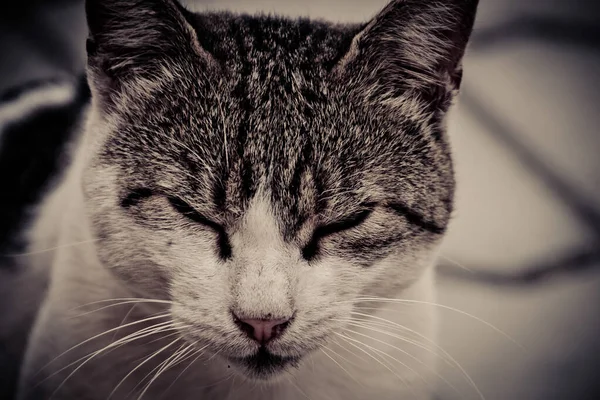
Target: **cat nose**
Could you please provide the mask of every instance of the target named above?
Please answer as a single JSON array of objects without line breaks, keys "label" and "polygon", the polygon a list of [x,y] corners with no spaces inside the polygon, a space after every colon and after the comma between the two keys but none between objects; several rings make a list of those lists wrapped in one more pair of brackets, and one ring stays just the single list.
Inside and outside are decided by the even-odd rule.
[{"label": "cat nose", "polygon": [[267,318],[241,318],[234,314],[235,321],[239,328],[249,336],[250,338],[255,340],[262,344],[264,344],[280,336],[288,326],[290,322],[290,318],[279,318],[275,319]]}]

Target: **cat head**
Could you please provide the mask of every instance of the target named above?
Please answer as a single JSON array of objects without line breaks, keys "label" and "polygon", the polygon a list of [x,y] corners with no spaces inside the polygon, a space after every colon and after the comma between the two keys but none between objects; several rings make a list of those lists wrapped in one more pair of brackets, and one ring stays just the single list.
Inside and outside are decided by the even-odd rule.
[{"label": "cat head", "polygon": [[90,156],[85,168],[83,185],[89,220],[97,240],[98,259],[125,284],[144,295],[173,300],[171,314],[186,339],[219,353],[250,378],[266,379],[275,376],[327,341],[349,316],[359,296],[394,296],[415,281],[430,266],[452,211],[454,185],[451,157],[442,121],[462,78],[461,59],[473,25],[477,0],[399,0],[391,3],[366,25],[340,25],[303,19],[211,13],[193,14],[171,0],[88,0],[88,76],[94,98],[86,133]]}]

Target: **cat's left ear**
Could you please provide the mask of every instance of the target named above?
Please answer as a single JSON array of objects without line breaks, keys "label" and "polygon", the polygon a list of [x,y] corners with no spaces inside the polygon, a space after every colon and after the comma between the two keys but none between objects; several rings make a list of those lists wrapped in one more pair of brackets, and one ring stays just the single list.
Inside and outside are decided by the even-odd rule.
[{"label": "cat's left ear", "polygon": [[359,79],[366,84],[365,90],[371,95],[391,99],[413,93],[427,101],[433,101],[432,96],[448,96],[457,91],[460,86],[462,75],[461,61],[474,24],[478,0],[394,0],[385,8],[355,36],[349,51],[341,60],[334,70],[352,79]]},{"label": "cat's left ear", "polygon": [[91,76],[92,89],[106,100],[119,91],[127,81],[139,77],[151,79],[160,75],[174,65],[185,63],[211,63],[211,57],[201,47],[196,33],[186,18],[187,11],[175,0],[86,0],[86,11],[89,33],[87,45],[88,61],[88,71]]}]

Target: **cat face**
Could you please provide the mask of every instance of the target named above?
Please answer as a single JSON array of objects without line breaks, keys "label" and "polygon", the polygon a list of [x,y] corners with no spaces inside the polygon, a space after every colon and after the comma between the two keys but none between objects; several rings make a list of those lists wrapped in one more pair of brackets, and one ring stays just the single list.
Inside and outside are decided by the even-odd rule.
[{"label": "cat face", "polygon": [[442,120],[460,81],[460,62],[472,25],[476,2],[452,1],[443,7],[424,1],[394,1],[367,26],[346,26],[300,20],[220,14],[192,14],[170,1],[93,1],[86,2],[90,29],[88,71],[94,99],[86,133],[92,155],[85,170],[83,184],[89,219],[97,239],[98,259],[124,283],[144,295],[173,300],[171,312],[183,338],[225,358],[246,376],[261,379],[275,377],[327,341],[349,316],[357,296],[393,296],[413,282],[430,265],[451,213],[454,184],[450,157]]}]

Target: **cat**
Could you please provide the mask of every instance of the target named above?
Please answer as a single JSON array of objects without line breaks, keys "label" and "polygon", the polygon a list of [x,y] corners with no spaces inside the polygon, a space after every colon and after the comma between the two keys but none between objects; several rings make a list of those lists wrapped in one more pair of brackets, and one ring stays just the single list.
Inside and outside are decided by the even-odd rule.
[{"label": "cat", "polygon": [[92,98],[82,113],[81,133],[72,139],[69,167],[43,200],[30,231],[29,268],[39,280],[47,279],[48,289],[20,295],[39,297],[41,304],[29,337],[19,384],[18,399],[314,399],[432,399],[436,385],[436,314],[429,304],[435,301],[433,265],[452,212],[454,191],[452,160],[444,120],[462,79],[462,59],[475,19],[477,0],[394,0],[368,23],[351,25],[265,15],[252,16],[218,12],[192,13],[173,0],[87,0],[87,77]]}]

